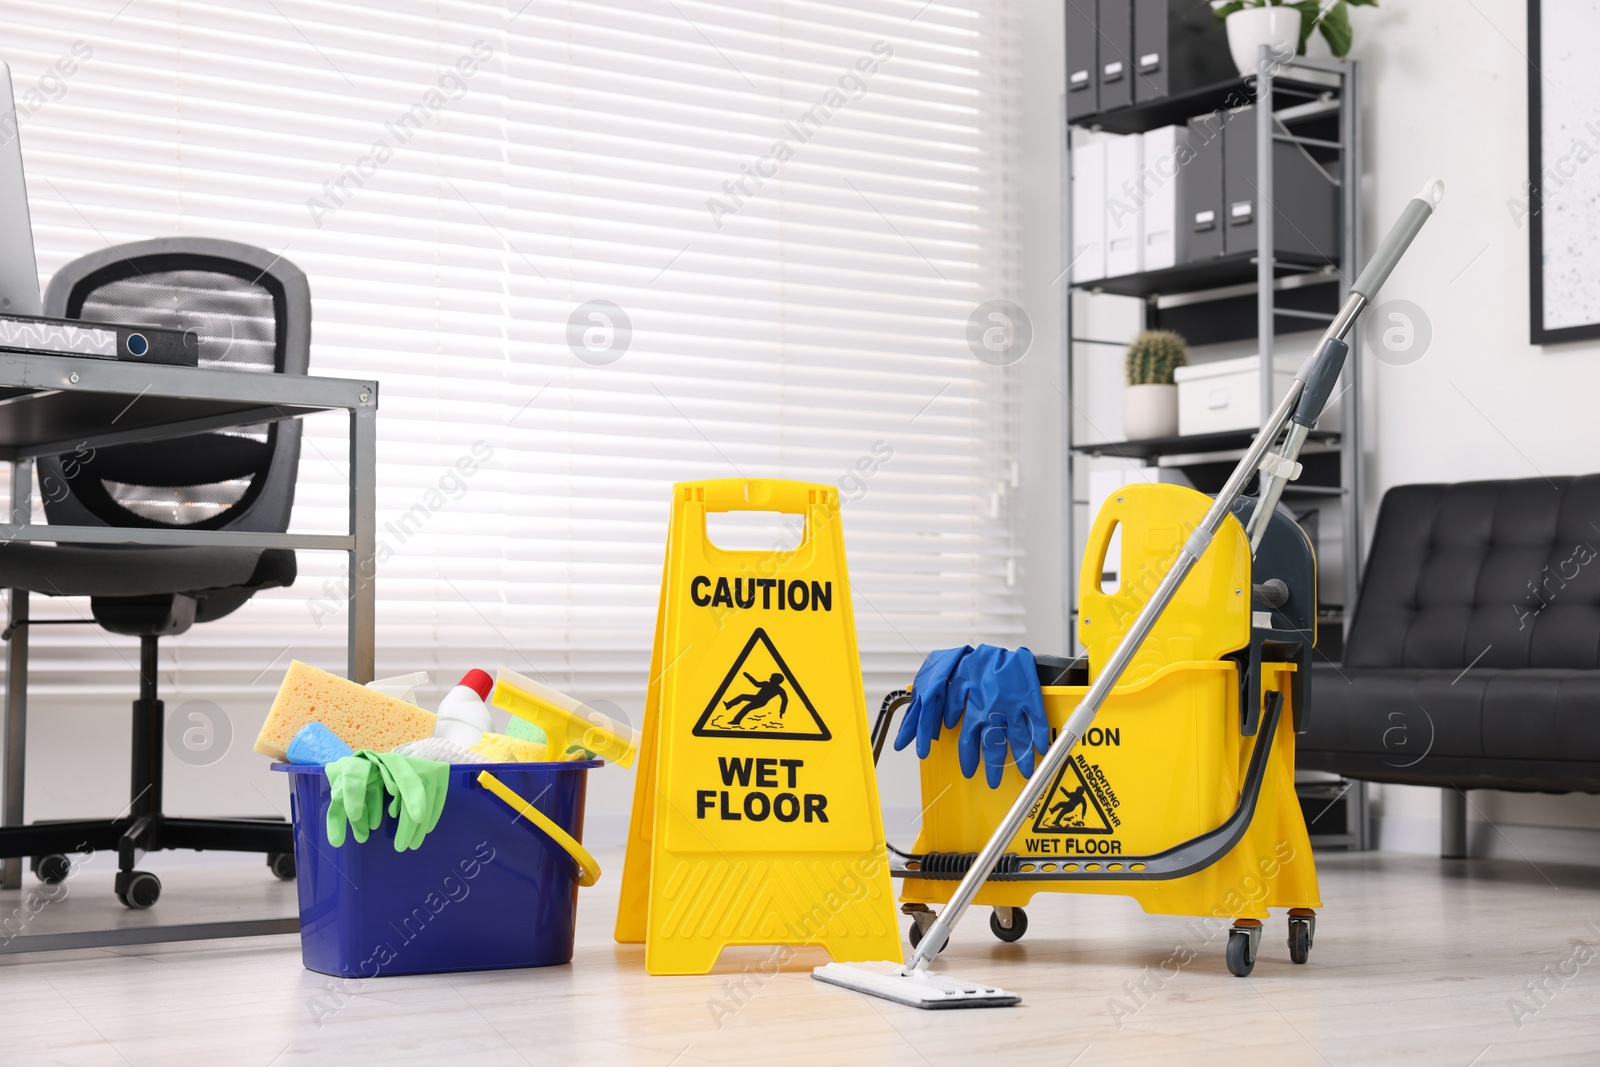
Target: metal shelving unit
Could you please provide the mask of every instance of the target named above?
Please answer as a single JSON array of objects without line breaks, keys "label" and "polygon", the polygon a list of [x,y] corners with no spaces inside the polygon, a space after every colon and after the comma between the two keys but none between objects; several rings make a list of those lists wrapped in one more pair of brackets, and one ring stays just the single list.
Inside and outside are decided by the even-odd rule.
[{"label": "metal shelving unit", "polygon": [[[1256,105],[1256,184],[1260,203],[1273,204],[1273,143],[1284,142],[1337,154],[1340,201],[1339,263],[1331,265],[1275,251],[1275,210],[1257,211],[1257,250],[1130,276],[1063,285],[1062,307],[1066,389],[1062,412],[1067,428],[1065,522],[1068,546],[1063,598],[1070,643],[1077,650],[1078,579],[1082,549],[1078,510],[1084,509],[1084,530],[1092,521],[1081,485],[1090,456],[1112,456],[1179,467],[1203,491],[1216,491],[1207,478],[1224,476],[1258,432],[1250,431],[1137,441],[1082,443],[1075,441],[1077,365],[1080,347],[1123,346],[1126,342],[1077,335],[1075,296],[1086,293],[1140,299],[1142,325],[1176,327],[1197,344],[1244,339],[1236,331],[1220,339],[1210,323],[1226,322],[1225,333],[1255,304],[1255,337],[1261,357],[1262,418],[1274,408],[1273,356],[1277,334],[1323,329],[1346,298],[1356,269],[1363,261],[1360,237],[1364,221],[1356,182],[1361,172],[1357,62],[1295,58],[1279,62],[1280,74],[1264,63],[1262,74],[1067,122],[1062,103],[1062,255],[1069,265],[1073,254],[1071,188],[1072,138],[1074,127],[1128,135],[1178,123],[1243,101]],[[1342,381],[1341,425],[1315,430],[1302,457],[1307,474],[1285,491],[1285,500],[1338,499],[1341,534],[1340,647],[1356,602],[1362,559],[1362,454],[1360,341],[1354,334]],[[1366,849],[1369,839],[1365,782],[1305,783],[1303,805],[1334,789],[1349,820],[1344,828],[1316,827],[1315,845]],[[1337,139],[1296,136],[1290,124],[1337,116]],[[1332,605],[1325,586],[1321,588],[1322,605]],[[1331,623],[1331,610],[1319,612]]]},{"label": "metal shelving unit", "polygon": [[[1273,143],[1282,142],[1337,153],[1341,211],[1339,263],[1333,265],[1274,250],[1275,211],[1257,211],[1257,250],[1145,273],[1063,285],[1066,396],[1068,501],[1066,511],[1069,562],[1064,579],[1064,603],[1072,642],[1076,645],[1076,611],[1080,557],[1079,509],[1088,507],[1082,485],[1088,456],[1119,456],[1200,471],[1208,464],[1232,465],[1255,435],[1253,431],[1140,441],[1081,443],[1075,440],[1079,352],[1086,346],[1123,346],[1126,342],[1078,335],[1074,294],[1110,295],[1141,300],[1143,327],[1154,327],[1181,315],[1204,335],[1205,320],[1236,322],[1255,303],[1255,338],[1261,358],[1262,415],[1274,408],[1272,364],[1276,334],[1321,330],[1348,294],[1353,265],[1360,262],[1361,205],[1351,176],[1360,174],[1356,62],[1295,57],[1264,68],[1261,76],[1222,83],[1177,96],[1066,121],[1063,102],[1063,164],[1062,221],[1064,258],[1070,261],[1072,249],[1071,170],[1073,129],[1135,134],[1210,113],[1228,104],[1249,103],[1275,120],[1255,122],[1258,199],[1264,204],[1273,203]],[[1292,483],[1286,497],[1339,499],[1343,573],[1340,605],[1346,619],[1355,602],[1360,565],[1361,436],[1359,340],[1354,337],[1341,388],[1346,397],[1339,429],[1319,428],[1307,450],[1306,484]],[[1296,135],[1291,124],[1337,118],[1338,140]],[[1309,468],[1319,453],[1321,480]],[[1204,489],[1204,476],[1192,479]]]}]

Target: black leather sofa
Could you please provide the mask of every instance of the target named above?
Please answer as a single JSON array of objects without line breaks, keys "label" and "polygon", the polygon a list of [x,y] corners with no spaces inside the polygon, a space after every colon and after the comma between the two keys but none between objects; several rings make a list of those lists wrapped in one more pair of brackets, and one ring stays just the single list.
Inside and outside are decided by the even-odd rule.
[{"label": "black leather sofa", "polygon": [[1309,728],[1298,740],[1299,767],[1373,781],[1523,791],[1600,793],[1600,475],[1395,487],[1383,499],[1343,663],[1314,667]]}]

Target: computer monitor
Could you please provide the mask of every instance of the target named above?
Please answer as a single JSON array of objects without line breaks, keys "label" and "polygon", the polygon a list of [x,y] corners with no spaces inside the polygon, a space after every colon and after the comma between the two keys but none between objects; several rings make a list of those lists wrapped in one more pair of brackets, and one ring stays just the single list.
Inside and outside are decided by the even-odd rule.
[{"label": "computer monitor", "polygon": [[0,312],[36,316],[42,313],[37,267],[20,146],[20,140],[9,66],[0,61]]}]

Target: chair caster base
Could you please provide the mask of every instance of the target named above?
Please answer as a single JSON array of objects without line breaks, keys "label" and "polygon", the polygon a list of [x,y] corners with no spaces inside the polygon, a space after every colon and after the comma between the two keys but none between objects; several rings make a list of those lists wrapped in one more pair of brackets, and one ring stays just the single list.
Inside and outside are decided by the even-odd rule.
[{"label": "chair caster base", "polygon": [[118,872],[115,883],[115,890],[118,900],[130,909],[137,910],[148,909],[158,901],[161,891],[161,884],[157,876],[149,872],[133,870]]}]

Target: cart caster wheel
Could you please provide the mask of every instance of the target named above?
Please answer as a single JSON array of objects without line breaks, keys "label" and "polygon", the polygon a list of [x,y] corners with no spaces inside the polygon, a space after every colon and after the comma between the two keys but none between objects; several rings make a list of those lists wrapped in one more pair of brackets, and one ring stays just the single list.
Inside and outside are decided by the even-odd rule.
[{"label": "cart caster wheel", "polygon": [[1244,929],[1234,928],[1230,932],[1226,949],[1226,961],[1229,971],[1236,977],[1246,977],[1252,972],[1255,961],[1251,934]]},{"label": "cart caster wheel", "polygon": [[1003,942],[1012,943],[1020,940],[1027,931],[1028,921],[1024,909],[1020,907],[1009,908],[1011,915],[1011,925],[1009,929],[1001,925],[1000,909],[996,908],[991,911],[989,925],[994,936]]},{"label": "cart caster wheel", "polygon": [[1311,946],[1311,927],[1309,922],[1303,919],[1291,918],[1289,922],[1288,933],[1288,941],[1290,957],[1294,964],[1306,964]]},{"label": "cart caster wheel", "polygon": [[35,858],[31,864],[33,872],[43,882],[48,885],[56,885],[66,880],[71,870],[70,860],[63,854],[52,854]]},{"label": "cart caster wheel", "polygon": [[296,865],[293,853],[270,853],[267,857],[267,865],[275,877],[282,881],[293,881],[296,877]]},{"label": "cart caster wheel", "polygon": [[148,909],[158,901],[161,891],[161,884],[158,878],[149,872],[138,871],[118,872],[116,883],[116,895],[120,902],[130,909],[139,910]]}]

